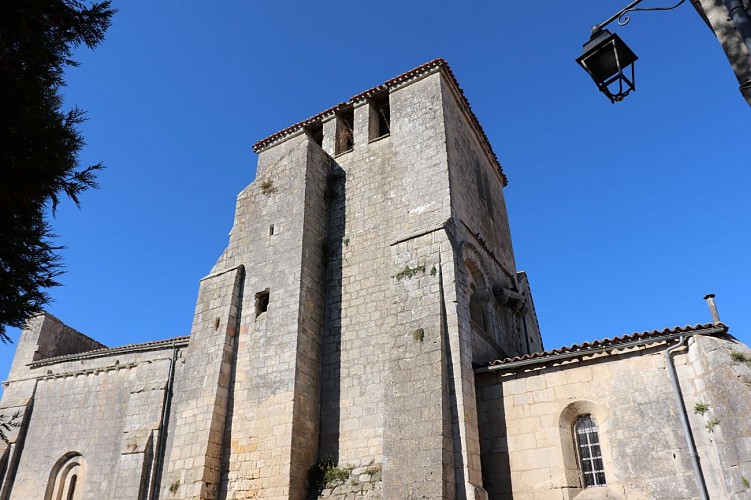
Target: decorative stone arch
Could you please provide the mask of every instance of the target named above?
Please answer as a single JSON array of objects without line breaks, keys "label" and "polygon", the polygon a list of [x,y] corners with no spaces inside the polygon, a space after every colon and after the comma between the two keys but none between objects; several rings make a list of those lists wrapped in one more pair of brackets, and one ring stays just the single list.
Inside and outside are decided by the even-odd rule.
[{"label": "decorative stone arch", "polygon": [[[582,500],[586,497],[579,461],[574,430],[574,426],[580,417],[589,415],[597,426],[602,457],[606,476],[610,483],[614,469],[611,457],[608,437],[611,433],[611,415],[608,409],[601,405],[587,400],[580,400],[571,403],[564,408],[559,418],[559,431],[566,484],[569,488],[580,489],[579,493],[574,494]],[[597,494],[603,493],[601,489]]]},{"label": "decorative stone arch", "polygon": [[491,281],[485,272],[481,255],[473,245],[465,242],[461,245],[460,253],[467,274],[467,278],[464,292],[468,298],[468,304],[471,320],[485,331],[490,330],[490,316],[488,307],[492,296],[492,290]]},{"label": "decorative stone arch", "polygon": [[79,452],[71,451],[62,456],[51,469],[44,498],[44,500],[79,500],[83,498],[83,493],[87,472],[87,465],[83,456]]}]

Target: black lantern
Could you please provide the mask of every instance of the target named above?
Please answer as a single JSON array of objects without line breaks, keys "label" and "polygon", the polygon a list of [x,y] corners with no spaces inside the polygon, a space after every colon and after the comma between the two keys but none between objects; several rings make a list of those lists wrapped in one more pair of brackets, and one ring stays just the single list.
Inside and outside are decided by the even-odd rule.
[{"label": "black lantern", "polygon": [[[620,38],[617,34],[612,34],[607,30],[598,30],[592,34],[591,38],[583,47],[583,54],[575,60],[588,72],[598,87],[612,102],[620,101],[633,90],[635,90],[634,69],[633,63],[638,59],[633,52]],[[631,75],[630,79],[624,74],[624,70],[631,66]],[[619,82],[617,86],[612,84]]]}]

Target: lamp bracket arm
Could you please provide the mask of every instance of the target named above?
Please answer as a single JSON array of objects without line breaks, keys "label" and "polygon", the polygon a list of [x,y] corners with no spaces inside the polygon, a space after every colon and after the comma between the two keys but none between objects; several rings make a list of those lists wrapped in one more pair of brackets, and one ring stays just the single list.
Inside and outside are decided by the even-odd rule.
[{"label": "lamp bracket arm", "polygon": [[674,5],[667,7],[642,7],[638,8],[635,6],[644,0],[635,0],[628,5],[623,9],[603,22],[593,27],[592,30],[593,35],[601,30],[610,23],[617,20],[619,26],[624,26],[630,22],[631,18],[627,14],[631,12],[642,11],[667,11],[675,9],[685,2],[685,0],[681,0]]}]

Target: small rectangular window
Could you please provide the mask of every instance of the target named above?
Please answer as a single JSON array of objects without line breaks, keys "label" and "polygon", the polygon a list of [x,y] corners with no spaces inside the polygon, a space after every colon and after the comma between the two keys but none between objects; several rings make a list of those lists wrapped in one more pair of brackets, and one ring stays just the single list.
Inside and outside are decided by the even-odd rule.
[{"label": "small rectangular window", "polygon": [[275,235],[274,234],[274,229],[275,229],[273,224],[272,223],[269,227],[269,236]]},{"label": "small rectangular window", "polygon": [[352,150],[354,145],[354,136],[353,132],[354,128],[354,108],[350,108],[337,114],[336,121],[336,135],[335,154],[341,154]]},{"label": "small rectangular window", "polygon": [[255,298],[256,318],[267,311],[270,298],[269,288],[263,291],[256,294]]},{"label": "small rectangular window", "polygon": [[370,99],[369,128],[369,140],[372,141],[390,134],[390,118],[389,93],[385,93]]}]

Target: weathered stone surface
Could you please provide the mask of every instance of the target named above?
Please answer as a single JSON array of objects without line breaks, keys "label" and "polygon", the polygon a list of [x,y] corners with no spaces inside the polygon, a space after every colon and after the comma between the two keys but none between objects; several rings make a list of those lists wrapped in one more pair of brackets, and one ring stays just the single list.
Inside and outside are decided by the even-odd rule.
[{"label": "weathered stone surface", "polygon": [[[0,407],[5,416],[22,411],[22,426],[9,432],[0,457],[0,498],[147,499],[344,499],[627,498],[691,498],[696,492],[660,345],[598,354],[527,368],[499,377],[474,371],[489,362],[544,350],[527,276],[516,269],[503,192],[506,177],[446,64],[437,60],[257,144],[257,178],[239,194],[228,245],[200,286],[190,337],[109,349],[45,314],[32,319],[22,334]],[[698,338],[674,357],[687,406],[703,400],[712,409],[689,417],[711,490],[723,498],[741,498],[751,475],[751,437],[747,424],[751,366],[732,360],[727,340]],[[570,423],[579,415],[592,414],[600,427],[608,487],[582,489]],[[316,476],[324,463],[330,473],[326,481]]]},{"label": "weathered stone surface", "polygon": [[[575,493],[576,498],[700,498],[673,392],[665,366],[665,343],[645,346],[638,350],[621,351],[566,363],[547,363],[506,373],[478,375],[479,397],[481,401],[480,426],[484,474],[501,476],[511,472],[511,481],[493,480],[487,482],[491,498],[531,498],[537,495],[552,497]],[[749,349],[726,338],[697,336],[672,356],[710,498],[740,498],[749,493],[742,480],[751,476],[748,448],[751,432],[747,419],[751,403],[751,391],[737,374],[751,371],[747,363],[732,360],[731,351],[748,353]],[[608,488],[582,489],[577,452],[574,448],[573,423],[576,416],[590,413],[597,423]],[[540,386],[553,389],[553,401],[541,402],[534,400]],[[703,414],[694,408],[700,403],[708,407]]]}]

